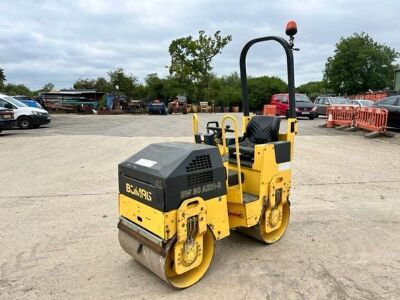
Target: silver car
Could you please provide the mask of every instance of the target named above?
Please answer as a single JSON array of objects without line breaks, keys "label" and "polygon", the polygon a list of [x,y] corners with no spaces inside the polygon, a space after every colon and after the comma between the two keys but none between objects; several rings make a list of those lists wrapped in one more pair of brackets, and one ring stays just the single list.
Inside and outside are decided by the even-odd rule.
[{"label": "silver car", "polygon": [[370,100],[350,100],[350,103],[348,104],[361,107],[368,107],[373,106],[375,102]]},{"label": "silver car", "polygon": [[317,108],[317,116],[320,115],[326,115],[326,110],[328,106],[335,105],[348,105],[349,103],[350,102],[346,99],[342,97],[341,97],[320,96],[315,99],[314,104]]}]

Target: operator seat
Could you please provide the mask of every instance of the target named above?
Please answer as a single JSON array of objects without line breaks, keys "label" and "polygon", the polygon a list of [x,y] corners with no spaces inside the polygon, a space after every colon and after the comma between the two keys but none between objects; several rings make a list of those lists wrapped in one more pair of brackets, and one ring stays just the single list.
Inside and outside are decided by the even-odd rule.
[{"label": "operator seat", "polygon": [[[239,149],[241,161],[241,164],[245,166],[251,167],[254,157],[255,145],[269,143],[278,141],[279,130],[281,118],[274,116],[253,116],[247,126],[246,131],[244,135],[239,143]],[[229,153],[229,161],[232,163],[236,163],[235,144],[228,145]]]}]

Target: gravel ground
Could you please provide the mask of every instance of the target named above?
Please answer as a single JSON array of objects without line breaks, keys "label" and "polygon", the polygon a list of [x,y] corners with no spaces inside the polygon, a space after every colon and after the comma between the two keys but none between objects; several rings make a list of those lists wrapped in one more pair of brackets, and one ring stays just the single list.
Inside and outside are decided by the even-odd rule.
[{"label": "gravel ground", "polygon": [[[285,237],[275,245],[267,246],[236,233],[218,243],[210,270],[197,285],[182,291],[172,289],[133,260],[120,249],[117,238],[117,164],[149,143],[174,140],[191,141],[191,115],[155,116],[94,116],[54,115],[52,124],[44,128],[26,131],[7,131],[0,136],[1,193],[0,198],[0,299],[156,299],[160,298],[175,299],[322,299],[400,299],[400,212],[397,208],[400,192],[400,137],[367,139],[359,132],[346,132],[318,127],[324,120],[301,120],[299,135],[296,140],[293,168],[292,210],[291,221]],[[222,115],[201,115],[204,125],[206,120]]]}]

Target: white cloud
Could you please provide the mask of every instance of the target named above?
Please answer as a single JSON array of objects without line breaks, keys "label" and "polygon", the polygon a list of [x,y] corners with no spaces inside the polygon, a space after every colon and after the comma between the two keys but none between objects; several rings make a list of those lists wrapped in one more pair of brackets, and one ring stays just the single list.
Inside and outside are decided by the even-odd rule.
[{"label": "white cloud", "polygon": [[[282,35],[286,21],[294,18],[300,29],[295,43],[302,50],[295,54],[296,76],[297,84],[321,79],[327,56],[332,56],[335,44],[341,36],[348,36],[356,32],[365,31],[377,41],[400,50],[400,41],[397,37],[398,21],[397,14],[400,4],[397,0],[367,1],[356,0],[348,1],[339,0],[283,1],[213,1],[209,0],[173,1],[152,0],[144,1],[103,0],[61,1],[35,1],[1,0],[0,7],[2,13],[0,17],[0,67],[4,68],[9,82],[24,83],[35,90],[48,82],[54,82],[57,87],[70,87],[77,78],[105,76],[108,70],[121,67],[143,79],[146,74],[156,72],[162,75],[168,74],[165,66],[169,64],[168,46],[171,40],[191,34],[195,36],[201,28],[209,33],[219,30],[233,36],[233,40],[214,61],[214,72],[221,76],[238,70],[238,63],[241,47],[250,39],[265,35]],[[249,75],[269,74],[286,78],[286,68],[283,53],[276,45],[256,45],[249,53]]]}]

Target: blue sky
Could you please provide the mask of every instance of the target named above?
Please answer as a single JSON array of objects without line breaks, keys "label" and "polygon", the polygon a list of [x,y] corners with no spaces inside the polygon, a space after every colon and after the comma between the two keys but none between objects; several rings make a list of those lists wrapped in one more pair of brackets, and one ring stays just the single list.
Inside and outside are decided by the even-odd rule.
[{"label": "blue sky", "polygon": [[[168,74],[166,67],[170,61],[168,46],[173,39],[184,36],[196,35],[200,29],[210,33],[220,30],[225,35],[232,35],[233,40],[214,61],[214,72],[219,75],[226,75],[238,70],[238,63],[240,51],[245,42],[253,38],[268,35],[284,35],[285,22],[293,18],[298,24],[298,33],[295,45],[302,50],[295,54],[296,85],[323,78],[322,73],[327,57],[333,55],[335,44],[341,37],[364,31],[377,41],[400,51],[399,22],[400,0],[364,1],[359,0],[339,1],[302,1],[271,1],[182,0],[172,1],[151,0],[147,1],[101,0],[69,1],[37,1],[0,0],[0,68],[4,68],[8,82],[25,84],[32,89],[38,89],[48,82],[53,82],[57,88],[70,88],[76,79],[105,76],[109,70],[121,67],[143,80],[147,73],[157,73],[161,76]],[[249,52],[248,67],[250,75],[276,75],[284,79],[286,72],[283,52],[273,44],[258,45]]]}]

